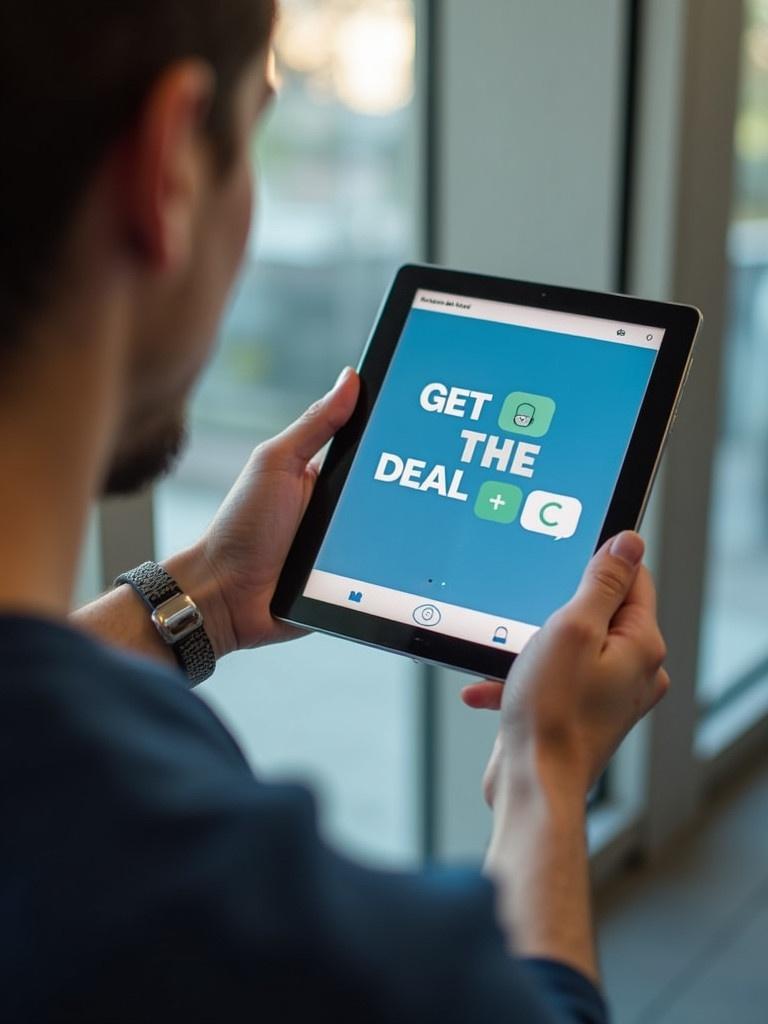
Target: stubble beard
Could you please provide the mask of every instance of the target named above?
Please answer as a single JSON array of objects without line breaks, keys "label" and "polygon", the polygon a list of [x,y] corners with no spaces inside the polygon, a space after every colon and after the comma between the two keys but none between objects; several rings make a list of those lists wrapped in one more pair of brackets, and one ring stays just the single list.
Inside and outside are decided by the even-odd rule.
[{"label": "stubble beard", "polygon": [[186,424],[182,416],[151,437],[134,443],[129,442],[116,455],[107,473],[102,490],[104,496],[129,495],[141,490],[158,479],[170,473],[176,464],[185,446],[187,438]]}]

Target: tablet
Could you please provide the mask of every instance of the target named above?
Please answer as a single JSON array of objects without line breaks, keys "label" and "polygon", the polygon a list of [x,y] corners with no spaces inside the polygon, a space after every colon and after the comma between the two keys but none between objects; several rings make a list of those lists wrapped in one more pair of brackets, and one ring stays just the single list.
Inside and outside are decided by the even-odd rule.
[{"label": "tablet", "polygon": [[551,613],[570,599],[593,552],[608,536],[639,524],[691,363],[692,346],[702,315],[693,307],[502,279],[428,266],[408,265],[398,271],[360,363],[361,395],[353,417],[334,439],[273,597],[272,614],[292,623],[476,674],[505,679],[514,658]]}]

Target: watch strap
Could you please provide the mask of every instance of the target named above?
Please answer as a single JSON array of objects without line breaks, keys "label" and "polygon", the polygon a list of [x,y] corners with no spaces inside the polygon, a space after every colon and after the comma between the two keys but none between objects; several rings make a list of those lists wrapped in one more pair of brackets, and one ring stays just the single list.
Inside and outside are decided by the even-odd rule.
[{"label": "watch strap", "polygon": [[[118,576],[113,585],[129,584],[150,611],[154,612],[166,602],[184,593],[178,584],[163,567],[152,561],[148,561]],[[174,643],[163,638],[173,652],[184,672],[193,686],[210,677],[215,669],[216,661],[212,645],[202,624]]]},{"label": "watch strap", "polygon": [[153,561],[146,561],[140,565],[118,576],[114,582],[115,586],[126,583],[133,587],[149,609],[153,611],[163,603],[182,591],[178,584],[163,567]]}]

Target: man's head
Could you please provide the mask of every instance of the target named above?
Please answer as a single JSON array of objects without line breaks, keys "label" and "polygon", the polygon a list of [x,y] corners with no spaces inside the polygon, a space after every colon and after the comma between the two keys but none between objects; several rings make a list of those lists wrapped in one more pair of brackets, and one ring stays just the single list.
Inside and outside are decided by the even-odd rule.
[{"label": "man's head", "polygon": [[186,397],[207,357],[223,307],[242,255],[249,226],[252,196],[248,139],[270,94],[267,65],[274,15],[274,0],[10,0],[0,6],[0,119],[4,141],[0,172],[0,367],[25,359],[42,325],[53,323],[69,302],[91,303],[117,328],[124,342],[120,352],[120,410],[103,486],[110,491],[131,489],[162,470],[181,441]]}]

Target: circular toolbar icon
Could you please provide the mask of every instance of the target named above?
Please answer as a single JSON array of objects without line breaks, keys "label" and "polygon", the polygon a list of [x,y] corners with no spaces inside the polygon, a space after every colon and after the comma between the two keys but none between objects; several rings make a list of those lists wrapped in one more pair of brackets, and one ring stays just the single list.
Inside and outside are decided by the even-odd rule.
[{"label": "circular toolbar icon", "polygon": [[422,626],[432,627],[438,624],[441,620],[441,614],[436,606],[429,604],[423,604],[414,609],[412,616],[415,622]]}]

